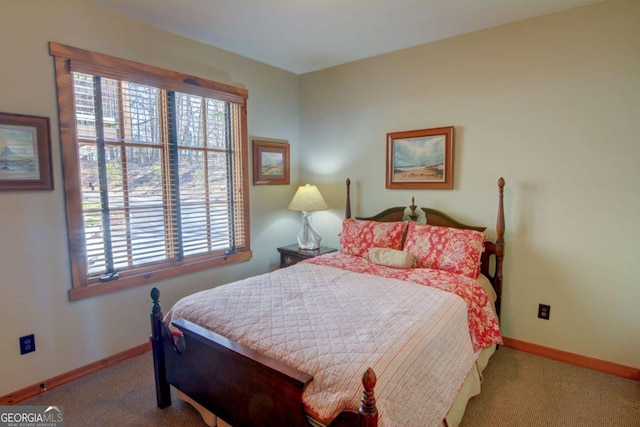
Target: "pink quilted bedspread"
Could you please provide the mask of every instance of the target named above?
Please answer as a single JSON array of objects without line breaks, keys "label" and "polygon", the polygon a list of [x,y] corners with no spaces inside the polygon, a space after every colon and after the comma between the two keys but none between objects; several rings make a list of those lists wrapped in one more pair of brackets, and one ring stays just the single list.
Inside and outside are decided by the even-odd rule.
[{"label": "pink quilted bedspread", "polygon": [[[468,331],[467,306],[456,294],[437,289],[446,285],[443,276],[433,275],[437,280],[436,287],[422,286],[404,280],[359,273],[356,262],[339,261],[339,256],[313,260],[197,293],[179,300],[166,315],[166,321],[183,318],[310,374],[314,377],[302,396],[307,414],[326,424],[345,409],[357,410],[362,392],[361,377],[367,368],[372,367],[379,378],[375,389],[381,427],[441,425],[466,376],[478,357]],[[317,264],[346,262],[341,268]]]},{"label": "pink quilted bedspread", "polygon": [[475,280],[465,276],[444,271],[425,268],[414,268],[402,269],[388,267],[371,263],[364,258],[337,252],[332,253],[310,259],[305,262],[321,265],[325,265],[346,270],[402,280],[440,289],[460,296],[467,305],[469,330],[474,350],[480,350],[495,343],[502,344],[502,340],[498,321],[493,310],[487,294]]}]

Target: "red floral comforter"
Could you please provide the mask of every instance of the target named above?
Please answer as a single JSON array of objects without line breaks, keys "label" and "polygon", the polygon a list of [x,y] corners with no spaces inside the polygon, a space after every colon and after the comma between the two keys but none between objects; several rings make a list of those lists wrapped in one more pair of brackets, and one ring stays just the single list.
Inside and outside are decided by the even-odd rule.
[{"label": "red floral comforter", "polygon": [[465,301],[468,311],[468,321],[470,336],[474,351],[487,347],[495,343],[502,344],[502,340],[498,321],[490,303],[489,298],[477,281],[469,277],[440,270],[421,268],[400,269],[374,264],[362,257],[350,255],[340,252],[335,252],[303,261],[309,263],[328,266],[345,270],[407,281],[443,290],[458,295]]}]

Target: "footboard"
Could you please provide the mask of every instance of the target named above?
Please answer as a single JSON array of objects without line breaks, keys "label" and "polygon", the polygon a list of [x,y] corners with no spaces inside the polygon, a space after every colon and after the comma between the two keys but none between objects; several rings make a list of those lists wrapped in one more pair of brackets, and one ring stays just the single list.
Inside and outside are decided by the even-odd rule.
[{"label": "footboard", "polygon": [[[308,374],[232,341],[220,335],[182,319],[177,320],[172,324],[183,333],[176,342],[163,318],[157,288],[153,288],[151,295],[153,302],[151,314],[152,332],[151,338],[155,372],[157,405],[161,408],[171,405],[170,384],[233,426],[310,426],[304,411],[302,394],[306,386],[314,378]],[[377,413],[373,391],[375,384],[375,374],[369,369],[363,377],[364,392],[359,414],[343,412],[330,426],[377,427]]]}]

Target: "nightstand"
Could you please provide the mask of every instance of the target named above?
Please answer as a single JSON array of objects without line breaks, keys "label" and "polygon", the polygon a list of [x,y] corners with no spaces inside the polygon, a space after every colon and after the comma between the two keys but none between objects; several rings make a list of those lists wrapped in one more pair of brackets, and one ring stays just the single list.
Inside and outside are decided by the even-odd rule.
[{"label": "nightstand", "polygon": [[337,251],[337,249],[323,246],[316,250],[309,250],[299,249],[297,244],[276,248],[280,254],[280,268],[291,266],[303,260],[315,257],[324,254]]}]

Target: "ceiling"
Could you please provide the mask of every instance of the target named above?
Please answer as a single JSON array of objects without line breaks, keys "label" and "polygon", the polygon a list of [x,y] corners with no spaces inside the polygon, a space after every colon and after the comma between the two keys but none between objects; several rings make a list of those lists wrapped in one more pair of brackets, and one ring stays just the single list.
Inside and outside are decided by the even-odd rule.
[{"label": "ceiling", "polygon": [[602,0],[84,0],[121,15],[294,73],[301,74],[361,59],[450,37],[594,3]]}]

